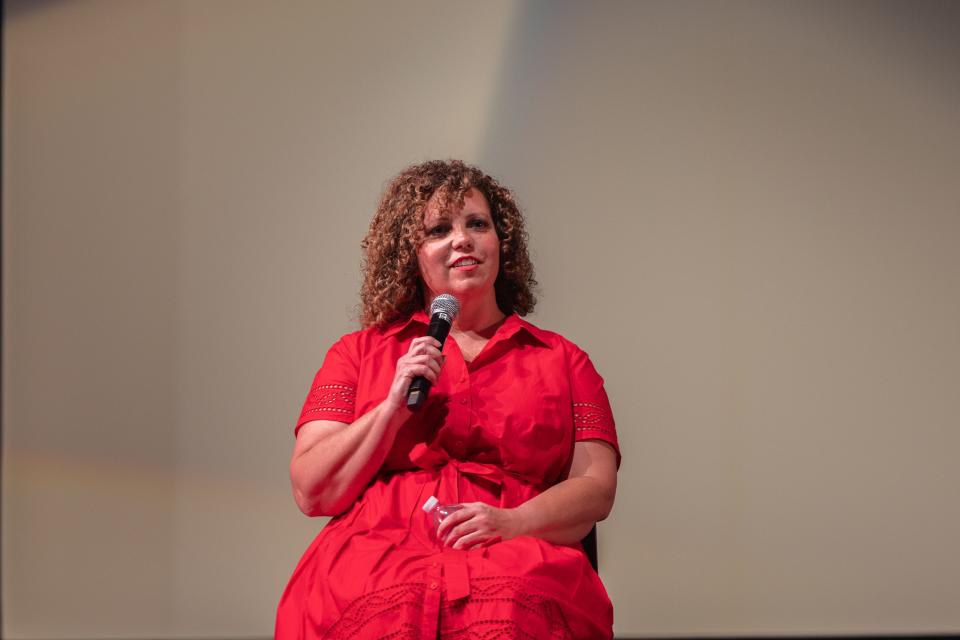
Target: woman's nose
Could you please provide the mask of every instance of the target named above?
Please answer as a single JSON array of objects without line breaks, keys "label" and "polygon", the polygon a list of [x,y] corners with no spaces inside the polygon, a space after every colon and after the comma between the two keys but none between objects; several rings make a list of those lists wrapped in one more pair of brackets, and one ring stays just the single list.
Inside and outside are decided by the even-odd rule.
[{"label": "woman's nose", "polygon": [[464,227],[455,227],[452,231],[452,244],[453,248],[462,250],[472,248],[472,238]]}]

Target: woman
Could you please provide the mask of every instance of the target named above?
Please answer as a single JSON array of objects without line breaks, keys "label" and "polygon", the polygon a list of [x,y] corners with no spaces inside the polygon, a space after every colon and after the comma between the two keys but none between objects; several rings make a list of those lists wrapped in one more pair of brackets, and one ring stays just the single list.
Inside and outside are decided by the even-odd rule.
[{"label": "woman", "polygon": [[[335,515],[303,555],[279,603],[276,638],[418,638],[612,638],[612,606],[578,542],[610,512],[614,501],[619,454],[614,424],[603,383],[584,352],[568,340],[519,319],[534,308],[533,271],[527,252],[523,218],[512,194],[480,170],[457,161],[435,161],[409,167],[388,185],[363,245],[365,252],[361,331],[345,335],[329,351],[309,393],[297,425],[290,472],[296,501],[306,515]],[[430,301],[442,292],[458,297],[461,310],[444,345],[425,335]],[[426,402],[415,414],[406,408],[406,390],[417,375],[434,385]],[[436,526],[421,507],[431,494],[443,503],[464,505]]]}]

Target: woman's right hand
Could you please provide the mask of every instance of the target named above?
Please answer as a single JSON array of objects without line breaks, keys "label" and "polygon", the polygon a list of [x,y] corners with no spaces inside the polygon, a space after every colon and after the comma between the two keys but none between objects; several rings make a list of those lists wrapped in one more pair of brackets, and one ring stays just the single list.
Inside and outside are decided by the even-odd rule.
[{"label": "woman's right hand", "polygon": [[439,341],[429,336],[423,336],[413,340],[407,353],[398,359],[394,379],[391,385],[386,401],[393,409],[398,409],[406,406],[407,392],[413,379],[419,376],[426,378],[432,384],[436,384],[443,362],[443,358]]}]

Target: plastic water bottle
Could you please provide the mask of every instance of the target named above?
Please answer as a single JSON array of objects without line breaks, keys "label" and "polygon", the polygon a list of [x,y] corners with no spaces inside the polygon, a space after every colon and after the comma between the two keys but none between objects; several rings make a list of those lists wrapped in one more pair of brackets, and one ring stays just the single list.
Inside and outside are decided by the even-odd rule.
[{"label": "plastic water bottle", "polygon": [[449,504],[451,505],[440,504],[438,499],[434,496],[430,496],[426,501],[422,507],[423,511],[428,514],[432,515],[436,530],[442,520],[455,511],[461,509],[464,505],[456,504]]}]

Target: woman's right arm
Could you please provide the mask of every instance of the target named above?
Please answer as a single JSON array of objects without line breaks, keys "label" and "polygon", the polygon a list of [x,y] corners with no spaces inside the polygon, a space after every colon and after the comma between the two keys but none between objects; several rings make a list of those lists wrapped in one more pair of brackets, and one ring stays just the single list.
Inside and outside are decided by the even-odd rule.
[{"label": "woman's right arm", "polygon": [[335,421],[319,420],[305,423],[300,427],[290,465],[291,480],[295,499],[301,511],[310,516],[338,515],[350,507],[377,473],[389,453],[399,428],[412,414],[406,407],[406,393],[412,379],[422,375],[435,384],[442,364],[439,344],[434,338],[422,337],[413,341],[408,352],[397,361],[395,376],[387,396],[380,404],[350,424]]}]

